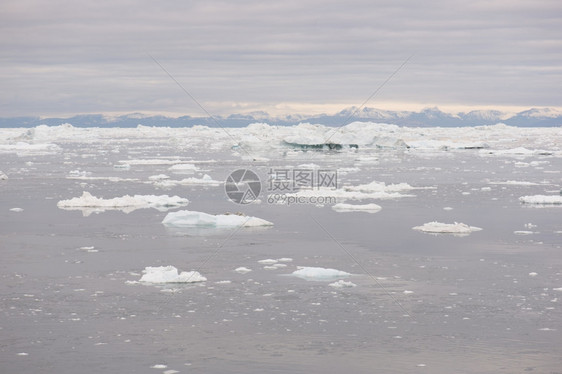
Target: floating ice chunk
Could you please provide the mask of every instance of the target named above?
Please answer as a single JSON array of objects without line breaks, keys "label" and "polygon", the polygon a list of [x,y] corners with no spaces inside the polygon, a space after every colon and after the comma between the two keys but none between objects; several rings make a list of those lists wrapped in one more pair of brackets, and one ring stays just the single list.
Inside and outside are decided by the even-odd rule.
[{"label": "floating ice chunk", "polygon": [[87,171],[81,170],[72,170],[68,173],[68,177],[73,178],[80,178],[87,177],[91,176],[92,173]]},{"label": "floating ice chunk", "polygon": [[518,231],[514,231],[514,234],[519,235],[530,235],[535,233],[533,231],[519,230]]},{"label": "floating ice chunk", "polygon": [[58,145],[49,143],[41,144],[31,144],[24,142],[18,142],[14,144],[4,144],[0,145],[0,154],[5,153],[14,153],[20,156],[47,155],[59,152],[61,149]]},{"label": "floating ice chunk", "polygon": [[433,221],[420,226],[413,227],[414,230],[430,233],[445,233],[467,235],[474,231],[479,231],[483,229],[471,226],[463,223],[457,223],[449,224]]},{"label": "floating ice chunk", "polygon": [[357,285],[350,281],[338,280],[338,281],[331,283],[328,285],[334,288],[349,288],[356,287]]},{"label": "floating ice chunk", "polygon": [[409,294],[413,294],[414,292],[415,291],[408,290],[404,290],[403,293],[407,295]]},{"label": "floating ice chunk", "polygon": [[11,208],[10,211],[13,212],[23,212],[24,210],[24,209],[17,207],[13,208]]},{"label": "floating ice chunk", "polygon": [[87,208],[96,208],[95,212],[101,212],[114,209],[123,211],[129,213],[137,209],[146,208],[154,208],[161,211],[165,211],[170,208],[184,206],[188,204],[190,200],[176,196],[171,197],[167,195],[162,195],[158,196],[152,195],[137,195],[131,196],[127,195],[110,199],[99,198],[92,195],[88,192],[84,191],[81,197],[78,197],[67,200],[62,200],[57,203],[57,206],[62,209],[73,210]]},{"label": "floating ice chunk", "polygon": [[130,164],[124,163],[119,163],[121,164],[116,164],[112,167],[115,169],[129,170],[131,168]]},{"label": "floating ice chunk", "polygon": [[279,260],[271,259],[266,259],[264,260],[259,260],[258,263],[265,265],[272,265],[277,263],[278,261]]},{"label": "floating ice chunk", "polygon": [[16,354],[19,356],[27,356],[30,354],[25,352],[21,352]]},{"label": "floating ice chunk", "polygon": [[332,209],[339,212],[357,212],[355,211],[362,212],[375,213],[381,210],[381,206],[373,203],[371,204],[351,204],[339,203],[332,206]]},{"label": "floating ice chunk", "polygon": [[206,173],[202,178],[191,177],[180,180],[174,180],[168,179],[160,180],[156,180],[155,186],[163,188],[169,188],[180,185],[192,185],[213,186],[217,186],[224,183],[220,181],[214,180]]},{"label": "floating ice chunk", "polygon": [[172,166],[167,169],[175,173],[193,173],[199,170],[194,164],[176,164]]},{"label": "floating ice chunk", "polygon": [[277,260],[280,262],[291,262],[294,260],[291,258],[281,258]]},{"label": "floating ice chunk", "polygon": [[123,160],[119,161],[119,163],[123,163],[131,165],[172,165],[177,164],[182,162],[181,160],[177,159],[132,159],[130,160]]},{"label": "floating ice chunk", "polygon": [[539,274],[535,272],[534,272],[530,272],[528,275],[531,277],[535,277]]},{"label": "floating ice chunk", "polygon": [[443,210],[450,211],[454,209],[451,207],[444,207]]},{"label": "floating ice chunk", "polygon": [[508,181],[505,181],[489,182],[489,184],[498,185],[514,185],[527,186],[531,186],[540,185],[537,183],[526,181],[506,180]]},{"label": "floating ice chunk", "polygon": [[351,274],[344,271],[329,268],[313,267],[301,267],[299,266],[297,270],[292,273],[293,276],[299,277],[307,280],[324,281],[333,279],[344,278],[351,276]]},{"label": "floating ice chunk", "polygon": [[147,267],[142,271],[144,275],[141,277],[140,282],[160,284],[167,283],[190,283],[203,282],[207,280],[206,278],[196,271],[183,272],[179,273],[177,268],[173,266],[159,266],[157,267]]},{"label": "floating ice chunk", "polygon": [[167,226],[178,227],[192,227],[196,226],[217,227],[237,227],[242,226],[246,227],[267,226],[272,226],[273,223],[256,217],[233,214],[213,215],[196,211],[183,210],[183,211],[172,212],[167,214],[162,223]]},{"label": "floating ice chunk", "polygon": [[238,272],[236,273],[245,274],[251,272],[252,270],[248,268],[244,267],[239,267],[234,270],[234,271]]},{"label": "floating ice chunk", "polygon": [[8,176],[4,173],[1,171],[0,172],[0,180],[7,180],[8,178]]},{"label": "floating ice chunk", "polygon": [[170,177],[164,174],[159,174],[157,175],[149,176],[148,180],[149,179],[151,181],[160,181],[165,179],[169,179]]},{"label": "floating ice chunk", "polygon": [[167,365],[161,364],[158,364],[151,366],[151,368],[156,369],[166,369],[167,367]]},{"label": "floating ice chunk", "polygon": [[533,195],[529,196],[523,196],[518,199],[524,204],[547,205],[558,205],[562,204],[562,195]]}]

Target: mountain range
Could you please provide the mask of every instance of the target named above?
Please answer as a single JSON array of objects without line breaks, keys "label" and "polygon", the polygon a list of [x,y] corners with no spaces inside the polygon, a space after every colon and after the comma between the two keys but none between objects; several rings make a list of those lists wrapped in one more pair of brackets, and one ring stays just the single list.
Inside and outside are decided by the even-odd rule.
[{"label": "mountain range", "polygon": [[56,126],[65,123],[69,123],[76,127],[135,127],[139,125],[169,127],[188,127],[196,125],[215,127],[242,127],[252,123],[261,122],[273,125],[288,126],[306,122],[331,126],[341,126],[356,121],[367,121],[393,124],[412,127],[452,127],[493,125],[499,123],[520,127],[555,127],[562,126],[562,112],[558,110],[549,108],[533,108],[511,115],[495,110],[477,110],[464,113],[453,114],[444,112],[437,108],[427,108],[420,111],[391,111],[365,107],[364,108],[350,107],[334,114],[324,114],[311,116],[301,115],[272,116],[265,112],[255,112],[244,114],[234,114],[227,116],[201,117],[184,116],[178,117],[169,117],[158,115],[150,116],[139,113],[135,113],[110,117],[102,114],[87,114],[64,118],[17,117],[5,118],[0,118],[0,128],[19,127],[34,127],[40,125]]}]

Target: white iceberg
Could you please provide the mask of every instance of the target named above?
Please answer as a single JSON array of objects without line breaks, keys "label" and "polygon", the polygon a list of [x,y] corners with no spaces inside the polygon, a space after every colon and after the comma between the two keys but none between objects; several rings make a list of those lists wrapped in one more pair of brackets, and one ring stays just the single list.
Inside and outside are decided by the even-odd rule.
[{"label": "white iceberg", "polygon": [[4,173],[1,171],[0,172],[0,180],[7,180],[8,178],[8,176]]},{"label": "white iceberg", "polygon": [[159,266],[157,267],[146,267],[142,272],[143,274],[139,282],[159,284],[170,283],[192,283],[203,282],[208,280],[197,271],[188,271],[190,272],[183,271],[179,273],[177,268],[173,266]]},{"label": "white iceberg", "polygon": [[351,204],[339,203],[332,206],[332,209],[338,212],[362,212],[375,213],[381,210],[381,206],[373,203],[369,204]]},{"label": "white iceberg", "polygon": [[209,227],[216,227],[220,228],[237,227],[243,226],[244,227],[271,226],[274,224],[270,222],[256,217],[234,214],[228,214],[214,215],[196,211],[181,210],[183,211],[180,211],[168,213],[162,222],[164,225],[174,227],[194,227],[198,226]]},{"label": "white iceberg", "polygon": [[317,281],[326,281],[341,278],[346,278],[352,275],[344,271],[329,268],[313,267],[298,267],[298,270],[294,271],[292,275],[303,279]]},{"label": "white iceberg", "polygon": [[532,195],[530,196],[523,196],[519,198],[519,201],[524,204],[545,205],[558,205],[562,204],[562,195]]},{"label": "white iceberg", "polygon": [[449,224],[433,221],[420,226],[413,227],[414,230],[416,230],[428,233],[439,233],[467,235],[474,231],[478,231],[482,230],[481,228],[467,225],[468,224],[454,222],[453,224]]},{"label": "white iceberg", "polygon": [[[97,212],[102,212],[106,210],[121,210],[127,214],[137,209],[146,208],[154,208],[161,211],[165,211],[171,208],[184,206],[188,204],[190,200],[176,196],[160,195],[161,196],[152,195],[137,195],[131,196],[127,195],[110,199],[106,199],[95,197],[85,190],[81,196],[66,200],[62,200],[57,203],[57,206],[62,209],[73,210],[84,210],[85,213],[94,211]],[[95,208],[89,211],[88,208]]]}]

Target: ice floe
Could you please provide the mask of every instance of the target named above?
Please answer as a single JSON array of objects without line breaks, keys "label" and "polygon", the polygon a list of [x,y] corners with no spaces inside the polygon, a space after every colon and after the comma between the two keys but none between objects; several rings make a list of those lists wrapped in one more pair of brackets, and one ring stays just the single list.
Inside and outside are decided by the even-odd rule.
[{"label": "ice floe", "polygon": [[352,288],[358,286],[354,283],[349,281],[339,280],[338,281],[331,283],[328,285],[334,288],[340,288],[338,289],[345,288]]},{"label": "ice floe", "polygon": [[162,222],[164,225],[174,227],[195,227],[197,226],[225,228],[230,227],[247,227],[272,226],[273,223],[260,218],[249,216],[234,214],[224,214],[214,215],[196,211],[181,210],[183,211],[180,211],[168,213]]},{"label": "ice floe", "polygon": [[334,269],[330,268],[314,267],[305,267],[297,266],[298,270],[294,271],[292,275],[303,279],[317,281],[326,281],[334,279],[342,278],[346,278],[351,276],[351,274],[344,271]]},{"label": "ice floe", "polygon": [[334,205],[333,204],[332,209],[338,212],[360,212],[375,213],[383,209],[378,205],[373,203],[371,204],[354,204],[338,203]]},{"label": "ice floe", "polygon": [[196,271],[182,271],[181,274],[175,266],[162,266],[152,267],[148,266],[142,272],[143,274],[139,281],[139,282],[159,284],[170,283],[192,283],[203,282],[208,279]]},{"label": "ice floe", "polygon": [[217,186],[224,183],[220,181],[214,180],[206,173],[203,177],[199,178],[193,177],[185,178],[181,180],[174,180],[165,178],[161,179],[156,179],[154,183],[155,186],[163,188],[169,188],[181,185],[188,186],[188,185],[199,186]]},{"label": "ice floe", "polygon": [[131,196],[127,195],[109,199],[99,198],[92,195],[85,190],[82,195],[68,200],[62,200],[57,203],[58,208],[69,210],[82,210],[85,214],[89,214],[93,212],[102,212],[106,210],[120,210],[126,213],[129,213],[135,210],[145,208],[154,208],[160,211],[165,211],[171,208],[184,206],[188,204],[190,200],[176,196],[160,195],[161,196],[152,195],[135,195]]},{"label": "ice floe", "polygon": [[9,209],[11,212],[17,212],[15,213],[23,212],[24,210],[24,209],[17,207]]},{"label": "ice floe", "polygon": [[0,180],[7,180],[8,178],[8,176],[4,173],[1,171],[0,172]]},{"label": "ice floe", "polygon": [[239,267],[234,270],[234,271],[241,274],[245,274],[251,272],[252,270],[246,267]]},{"label": "ice floe", "polygon": [[481,228],[467,225],[468,224],[454,222],[453,224],[441,223],[442,222],[433,221],[420,226],[413,227],[414,230],[416,230],[428,233],[443,234],[450,234],[467,235],[473,232],[482,230]]},{"label": "ice floe", "polygon": [[562,204],[562,195],[531,195],[529,196],[523,196],[519,198],[519,201],[524,204],[543,205],[558,205]]}]

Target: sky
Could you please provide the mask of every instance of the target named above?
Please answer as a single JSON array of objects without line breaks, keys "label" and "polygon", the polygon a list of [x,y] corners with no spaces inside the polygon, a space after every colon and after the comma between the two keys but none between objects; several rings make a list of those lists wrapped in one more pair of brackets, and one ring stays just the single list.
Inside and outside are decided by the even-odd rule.
[{"label": "sky", "polygon": [[90,113],[135,113],[204,116],[206,111],[214,115],[260,111],[276,114],[336,112],[353,105],[392,110],[413,110],[436,106],[452,112],[471,109],[526,109],[532,107],[562,108],[562,2],[555,0],[476,0],[469,1],[369,0],[326,1],[310,0],[257,1],[125,0],[77,1],[73,0],[1,0],[0,8],[0,116],[60,116]]}]

